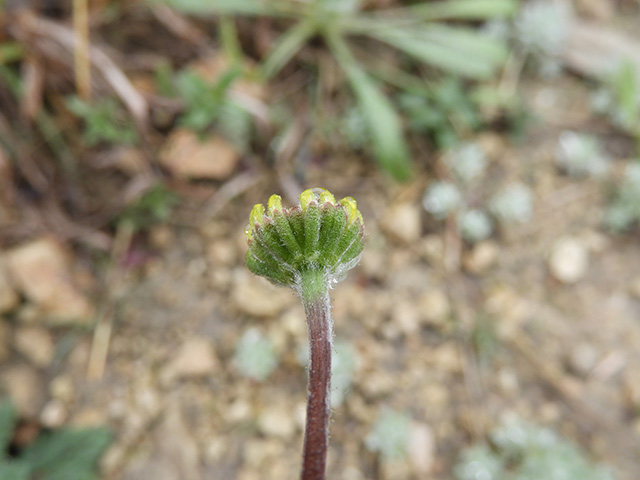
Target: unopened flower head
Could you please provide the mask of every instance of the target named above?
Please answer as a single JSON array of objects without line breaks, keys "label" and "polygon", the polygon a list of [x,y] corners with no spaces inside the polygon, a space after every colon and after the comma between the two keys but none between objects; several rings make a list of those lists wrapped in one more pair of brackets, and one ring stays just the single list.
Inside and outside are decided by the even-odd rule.
[{"label": "unopened flower head", "polygon": [[264,277],[276,284],[298,288],[301,276],[307,271],[319,271],[323,272],[329,285],[339,281],[347,271],[358,263],[364,246],[364,222],[355,200],[348,196],[337,202],[328,190],[317,188],[303,191],[299,198],[299,205],[284,209],[280,195],[271,195],[266,208],[261,204],[255,205],[251,211],[249,224],[246,231],[249,248],[246,257],[248,268],[254,273]]}]

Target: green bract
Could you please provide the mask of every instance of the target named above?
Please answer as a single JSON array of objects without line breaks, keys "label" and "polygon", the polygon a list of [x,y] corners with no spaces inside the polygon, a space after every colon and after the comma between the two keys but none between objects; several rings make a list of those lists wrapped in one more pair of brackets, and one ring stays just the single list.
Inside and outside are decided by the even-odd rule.
[{"label": "green bract", "polygon": [[271,195],[266,210],[263,204],[256,204],[251,211],[249,224],[246,230],[249,249],[246,255],[247,266],[254,273],[264,277],[275,284],[300,289],[302,280],[306,273],[318,272],[322,274],[326,282],[330,285],[340,280],[346,272],[357,264],[364,246],[364,225],[362,216],[357,207],[356,201],[348,196],[337,202],[328,190],[315,188],[301,192],[299,205],[289,208],[283,208],[280,196]]}]

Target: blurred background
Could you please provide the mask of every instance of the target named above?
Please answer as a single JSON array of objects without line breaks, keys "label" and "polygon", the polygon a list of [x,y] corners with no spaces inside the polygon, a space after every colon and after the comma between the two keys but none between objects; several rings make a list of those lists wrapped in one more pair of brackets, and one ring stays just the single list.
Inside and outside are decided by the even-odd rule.
[{"label": "blurred background", "polygon": [[332,293],[336,333],[328,478],[350,480],[527,480],[637,480],[640,476],[640,4],[637,0],[341,0],[0,0],[0,480],[118,480],[293,479],[298,478],[306,397],[307,336],[303,310],[293,292],[251,275],[244,265],[245,229],[251,207],[276,192],[291,206],[304,188],[322,186],[340,197],[353,196],[364,216],[368,240],[361,263]]}]

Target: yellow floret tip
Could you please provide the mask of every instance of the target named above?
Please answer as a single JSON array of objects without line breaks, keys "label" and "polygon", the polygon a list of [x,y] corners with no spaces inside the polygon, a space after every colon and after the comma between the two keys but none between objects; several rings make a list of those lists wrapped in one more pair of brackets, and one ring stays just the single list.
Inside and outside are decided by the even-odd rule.
[{"label": "yellow floret tip", "polygon": [[340,204],[344,207],[347,213],[348,219],[348,225],[351,225],[357,218],[363,223],[362,217],[360,213],[357,208],[357,204],[355,200],[351,197],[346,197],[340,200]]},{"label": "yellow floret tip", "polygon": [[300,205],[303,211],[306,211],[308,207],[311,202],[315,202],[317,199],[316,192],[315,194],[314,189],[307,189],[300,194],[299,199]]},{"label": "yellow floret tip", "polygon": [[336,202],[335,198],[334,197],[331,193],[331,192],[325,189],[320,189],[322,190],[320,194],[319,195],[319,203],[322,204],[328,203],[335,204]]},{"label": "yellow floret tip", "polygon": [[272,194],[274,195],[271,195],[268,201],[268,209],[269,215],[273,215],[275,211],[282,211],[283,207],[282,206],[282,200],[280,196],[276,194]]},{"label": "yellow floret tip", "polygon": [[264,221],[264,217],[265,209],[263,204],[256,204],[252,209],[250,215],[250,228],[254,228],[256,224],[260,224]]}]

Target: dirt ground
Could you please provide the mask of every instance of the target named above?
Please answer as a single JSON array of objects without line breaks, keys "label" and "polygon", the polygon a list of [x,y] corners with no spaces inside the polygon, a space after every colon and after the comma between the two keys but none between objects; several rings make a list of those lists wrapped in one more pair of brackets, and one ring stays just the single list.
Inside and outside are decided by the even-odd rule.
[{"label": "dirt ground", "polygon": [[[522,95],[535,118],[517,143],[491,131],[473,137],[489,159],[489,180],[483,191],[494,192],[514,179],[528,184],[534,195],[532,221],[503,227],[489,239],[470,246],[458,237],[453,221],[437,221],[423,209],[422,199],[440,155],[416,155],[417,176],[403,185],[389,179],[367,157],[351,154],[328,154],[315,146],[302,172],[294,157],[275,165],[238,162],[223,181],[193,182],[169,179],[167,184],[183,198],[168,220],[138,235],[121,228],[110,231],[115,241],[98,256],[82,239],[86,232],[66,236],[45,227],[17,231],[14,216],[0,255],[0,379],[5,393],[16,401],[22,416],[45,427],[105,425],[114,430],[114,441],[101,462],[104,480],[294,479],[298,477],[306,396],[306,372],[298,357],[307,340],[303,309],[293,292],[251,275],[244,264],[245,228],[251,207],[278,192],[290,206],[302,189],[321,185],[339,197],[354,196],[364,217],[367,237],[362,261],[332,292],[336,340],[353,346],[357,360],[352,383],[332,415],[328,478],[350,480],[452,479],[452,468],[463,448],[485,441],[490,431],[510,414],[550,428],[582,447],[593,460],[611,465],[621,480],[640,479],[640,244],[637,230],[614,236],[601,227],[609,191],[600,179],[573,179],[557,169],[553,155],[563,130],[604,131],[587,109],[590,87],[578,76],[567,73],[552,81],[522,81]],[[403,412],[412,420],[408,455],[390,461],[368,449],[365,440],[384,409]],[[249,328],[255,328],[271,341],[279,363],[265,381],[255,381],[242,374],[234,362],[236,344]],[[606,134],[608,152],[624,151],[627,142]],[[621,177],[626,157],[613,155],[613,178]],[[104,175],[105,190],[120,188],[120,180]],[[21,209],[18,223],[40,222]],[[68,319],[85,315],[98,320],[96,324]],[[559,268],[573,272],[568,279],[553,273]],[[560,246],[569,245],[566,255],[553,256]],[[66,320],[50,323],[57,313]],[[89,237],[99,245],[103,236]]]}]

